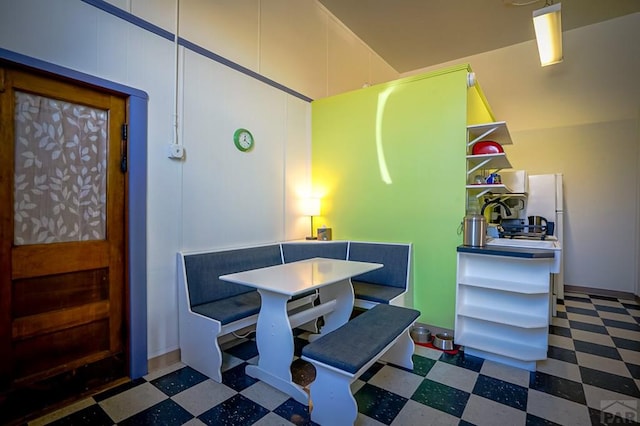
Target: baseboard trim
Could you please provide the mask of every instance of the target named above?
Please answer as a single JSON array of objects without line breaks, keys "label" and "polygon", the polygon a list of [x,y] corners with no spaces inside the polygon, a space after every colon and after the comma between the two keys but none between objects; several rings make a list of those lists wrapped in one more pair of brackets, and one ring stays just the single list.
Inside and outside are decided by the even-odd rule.
[{"label": "baseboard trim", "polygon": [[157,370],[165,368],[176,363],[180,361],[180,349],[175,350],[156,357],[149,359],[147,363],[148,371],[150,373]]},{"label": "baseboard trim", "polygon": [[640,299],[632,293],[618,291],[605,289],[600,289],[585,287],[569,285],[565,285],[564,288],[565,293],[568,292],[602,296],[619,298],[620,299],[634,300],[640,304]]}]

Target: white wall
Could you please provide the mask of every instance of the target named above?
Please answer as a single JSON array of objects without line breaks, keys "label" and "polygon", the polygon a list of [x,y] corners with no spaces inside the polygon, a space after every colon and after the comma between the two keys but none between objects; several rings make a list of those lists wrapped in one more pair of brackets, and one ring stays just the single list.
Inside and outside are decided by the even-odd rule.
[{"label": "white wall", "polygon": [[179,1],[179,32],[180,36],[221,56],[314,99],[360,88],[366,83],[373,84],[389,81],[398,77],[398,73],[376,54],[315,0],[245,0],[223,1],[200,0],[111,0],[109,2],[174,33],[175,1]]},{"label": "white wall", "polygon": [[419,72],[457,63],[470,63],[498,120],[506,120],[515,144],[504,148],[514,168],[527,170],[531,174],[560,172],[565,175],[565,284],[627,292],[637,292],[640,237],[640,80],[640,14],[634,14],[563,33],[565,62],[544,68],[539,65],[535,42],[531,41],[442,64]]},{"label": "white wall", "polygon": [[[305,218],[299,216],[301,223],[285,223],[284,210],[295,211],[295,200],[303,195],[308,188],[309,164],[308,103],[295,98],[191,52],[185,51],[184,98],[194,100],[183,105],[183,140],[188,148],[182,175],[184,189],[180,203],[183,207],[181,221],[183,248],[189,250],[260,243],[285,239],[289,231],[300,239],[303,235]],[[243,153],[236,149],[232,140],[233,132],[240,127],[250,129],[255,139],[255,147],[251,152]],[[298,169],[286,168],[285,164],[289,155],[302,166]],[[285,184],[288,180],[298,182],[300,186],[289,191]],[[288,120],[289,111],[298,120]]]},{"label": "white wall", "polygon": [[[307,102],[184,48],[179,47],[178,140],[186,146],[184,161],[168,160],[165,150],[174,137],[175,44],[79,0],[58,0],[49,2],[0,0],[0,47],[145,91],[149,95],[148,128],[148,202],[147,233],[148,354],[150,358],[178,348],[176,285],[176,251],[228,247],[304,237],[308,231],[309,218],[300,215],[299,197],[308,191],[310,172],[310,106]],[[397,73],[326,12],[315,0],[236,0],[232,1],[180,0],[179,36],[302,94],[314,98],[396,78]],[[109,3],[175,34],[177,0],[114,0]],[[241,154],[233,145],[233,131],[241,126],[250,129],[257,140],[255,150]]]}]

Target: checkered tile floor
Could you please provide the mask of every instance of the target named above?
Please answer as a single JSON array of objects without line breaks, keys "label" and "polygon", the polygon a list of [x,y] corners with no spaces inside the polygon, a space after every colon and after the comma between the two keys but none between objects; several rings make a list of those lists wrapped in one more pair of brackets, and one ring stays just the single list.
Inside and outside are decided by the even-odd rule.
[{"label": "checkered tile floor", "polygon": [[[537,372],[533,373],[463,354],[448,355],[436,350],[416,345],[413,372],[389,365],[376,364],[353,384],[353,391],[360,410],[356,425],[542,425],[637,424],[640,394],[640,306],[634,301],[591,295],[568,293],[550,327],[548,359],[538,363]],[[247,341],[226,350],[223,384],[216,383],[189,367],[179,364],[87,399],[37,420],[30,424],[107,425],[180,425],[262,425],[311,424],[307,407],[244,373],[245,363],[254,363],[258,354],[254,341]],[[314,375],[312,367],[297,359],[292,368],[294,380],[305,385]],[[300,336],[296,338],[298,354],[305,342]]]}]

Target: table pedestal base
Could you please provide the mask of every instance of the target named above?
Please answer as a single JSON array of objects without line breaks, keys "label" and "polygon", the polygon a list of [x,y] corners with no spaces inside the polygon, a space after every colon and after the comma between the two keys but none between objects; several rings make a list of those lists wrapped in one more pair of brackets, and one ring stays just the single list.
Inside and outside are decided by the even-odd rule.
[{"label": "table pedestal base", "polygon": [[292,328],[320,316],[324,316],[325,323],[319,334],[313,334],[309,336],[311,341],[336,329],[349,320],[354,300],[352,287],[349,279],[345,279],[319,289],[320,304],[292,315],[288,317],[287,306],[289,296],[269,291],[257,289],[261,296],[261,308],[257,323],[257,335],[256,340],[259,353],[258,365],[248,365],[245,372],[250,376],[260,380],[289,395],[297,401],[305,405],[309,403],[308,393],[299,385],[293,382],[290,368],[294,355],[294,346]]},{"label": "table pedestal base", "polygon": [[305,405],[309,405],[309,394],[300,386],[293,382],[274,375],[263,369],[258,365],[248,365],[246,368],[246,374],[254,378],[258,379],[283,392],[295,399],[298,402]]}]

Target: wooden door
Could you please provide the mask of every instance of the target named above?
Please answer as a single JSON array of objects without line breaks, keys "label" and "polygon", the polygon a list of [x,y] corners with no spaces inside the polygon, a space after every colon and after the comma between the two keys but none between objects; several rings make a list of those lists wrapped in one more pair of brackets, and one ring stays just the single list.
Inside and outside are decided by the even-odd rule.
[{"label": "wooden door", "polygon": [[122,155],[126,152],[126,142],[121,138],[126,114],[126,99],[65,80],[0,63],[0,341],[0,412],[11,418],[20,417],[127,375],[126,341],[125,174],[121,166]]}]

